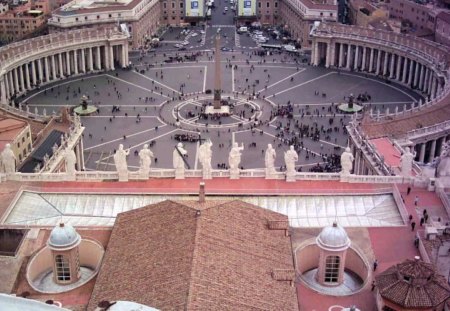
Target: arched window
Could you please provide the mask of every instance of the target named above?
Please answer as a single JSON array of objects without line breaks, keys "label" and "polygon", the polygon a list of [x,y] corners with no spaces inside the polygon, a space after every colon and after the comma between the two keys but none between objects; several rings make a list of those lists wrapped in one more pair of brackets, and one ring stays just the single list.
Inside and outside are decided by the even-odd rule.
[{"label": "arched window", "polygon": [[338,281],[339,276],[340,258],[339,256],[329,256],[326,258],[325,273],[324,282],[327,283],[337,283]]},{"label": "arched window", "polygon": [[65,256],[61,255],[56,255],[55,258],[56,271],[57,275],[57,280],[59,281],[66,282],[70,281],[71,276],[70,275],[70,267],[69,262]]}]

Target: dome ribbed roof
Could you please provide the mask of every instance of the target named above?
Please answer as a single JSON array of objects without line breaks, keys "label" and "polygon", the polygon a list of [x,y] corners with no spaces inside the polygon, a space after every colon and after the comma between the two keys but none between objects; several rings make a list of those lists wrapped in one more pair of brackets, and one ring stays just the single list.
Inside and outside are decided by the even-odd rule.
[{"label": "dome ribbed roof", "polygon": [[318,245],[322,248],[328,250],[334,251],[338,251],[346,249],[350,246],[351,242],[345,230],[340,226],[336,223],[332,223],[334,225],[323,228],[316,240]]},{"label": "dome ribbed roof", "polygon": [[54,248],[67,248],[75,246],[79,243],[81,239],[79,235],[76,231],[72,226],[67,224],[61,223],[60,225],[55,227],[51,232],[48,242],[49,247]]}]

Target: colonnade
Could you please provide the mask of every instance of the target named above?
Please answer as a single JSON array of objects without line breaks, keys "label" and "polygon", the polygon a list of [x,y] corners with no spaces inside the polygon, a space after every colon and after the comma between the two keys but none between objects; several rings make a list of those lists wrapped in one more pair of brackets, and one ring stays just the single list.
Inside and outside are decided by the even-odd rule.
[{"label": "colonnade", "polygon": [[313,44],[311,63],[316,66],[322,64],[326,67],[342,68],[351,71],[358,71],[370,73],[381,76],[421,91],[433,99],[442,91],[444,79],[440,79],[431,64],[426,63],[407,52],[391,49],[384,49],[379,46],[373,46],[366,42],[344,42],[332,39],[324,40],[314,39]]},{"label": "colonnade", "polygon": [[450,135],[446,135],[435,138],[430,139],[426,138],[421,141],[413,142],[413,146],[412,149],[415,150],[416,154],[415,160],[419,162],[425,163],[429,163],[433,161],[437,157],[441,154],[442,149],[445,143],[450,140]]},{"label": "colonnade", "polygon": [[[0,65],[0,104],[6,105],[13,99],[20,95],[32,90],[42,85],[70,77],[95,72],[107,70],[114,70],[116,66],[126,67],[129,63],[128,56],[128,43],[126,37],[116,39],[113,41],[106,36],[85,44],[82,42],[75,45],[69,41],[66,48],[62,44],[56,45],[53,50],[51,46],[43,52],[36,55],[35,51],[25,51],[24,56],[4,66]],[[57,37],[58,33],[49,36]],[[26,39],[23,44],[26,46]]]}]

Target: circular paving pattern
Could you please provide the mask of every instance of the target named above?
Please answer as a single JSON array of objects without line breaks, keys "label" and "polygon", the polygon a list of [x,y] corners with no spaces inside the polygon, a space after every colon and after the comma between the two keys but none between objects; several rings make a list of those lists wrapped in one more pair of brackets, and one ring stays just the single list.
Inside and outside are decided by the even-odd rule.
[{"label": "circular paving pattern", "polygon": [[115,170],[112,155],[120,143],[131,150],[127,163],[131,171],[139,169],[139,158],[137,153],[145,143],[153,143],[151,148],[156,158],[152,166],[158,168],[172,168],[172,152],[179,139],[183,139],[188,155],[187,160],[191,168],[200,168],[197,151],[204,138],[213,141],[213,169],[228,163],[228,154],[233,141],[244,144],[241,165],[245,169],[264,168],[264,153],[269,143],[278,151],[275,163],[278,169],[284,165],[283,155],[291,143],[295,145],[299,156],[297,168],[306,172],[320,165],[323,169],[341,154],[347,143],[346,125],[351,119],[351,114],[344,113],[337,108],[349,95],[370,94],[371,101],[359,104],[364,110],[382,110],[409,107],[412,102],[419,100],[420,96],[401,86],[358,73],[350,73],[300,64],[291,55],[281,54],[260,57],[248,52],[222,52],[222,81],[223,99],[229,99],[233,114],[229,116],[202,115],[202,110],[212,102],[212,95],[207,94],[214,88],[214,64],[211,52],[198,53],[195,59],[189,51],[181,63],[165,62],[170,55],[157,53],[143,57],[131,54],[130,59],[134,66],[133,70],[120,70],[73,78],[43,87],[25,97],[21,103],[39,111],[58,112],[62,107],[78,105],[81,96],[86,93],[90,104],[99,109],[96,113],[80,118],[86,128],[84,138],[86,170]]}]

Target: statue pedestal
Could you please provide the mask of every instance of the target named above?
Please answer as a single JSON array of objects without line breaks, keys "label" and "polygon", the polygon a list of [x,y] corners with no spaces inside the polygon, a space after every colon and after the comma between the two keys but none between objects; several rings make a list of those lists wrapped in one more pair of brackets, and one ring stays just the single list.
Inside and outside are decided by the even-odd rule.
[{"label": "statue pedestal", "polygon": [[276,173],[275,169],[271,168],[273,169],[266,169],[265,172],[265,179],[276,179]]},{"label": "statue pedestal", "polygon": [[295,182],[296,180],[296,172],[286,172],[286,182]]},{"label": "statue pedestal", "polygon": [[230,179],[239,179],[240,171],[239,169],[230,169]]},{"label": "statue pedestal", "polygon": [[76,177],[75,173],[66,173],[66,177],[65,180],[68,181],[76,181]]},{"label": "statue pedestal", "polygon": [[211,169],[203,169],[202,173],[202,177],[204,180],[211,179],[212,179],[212,174]]},{"label": "statue pedestal", "polygon": [[183,169],[175,169],[175,179],[185,179],[185,170]]},{"label": "statue pedestal", "polygon": [[149,171],[139,171],[139,178],[142,179],[148,179],[149,177]]},{"label": "statue pedestal", "polygon": [[350,173],[342,172],[340,174],[340,181],[343,182],[349,182],[351,175]]},{"label": "statue pedestal", "polygon": [[128,172],[119,173],[121,172],[118,173],[119,179],[118,178],[119,182],[127,182],[128,180]]},{"label": "statue pedestal", "polygon": [[223,116],[227,115],[226,116],[230,115],[230,110],[229,106],[225,105],[224,105],[219,108],[215,108],[214,106],[207,106],[205,109],[205,114],[211,115],[218,114]]}]

